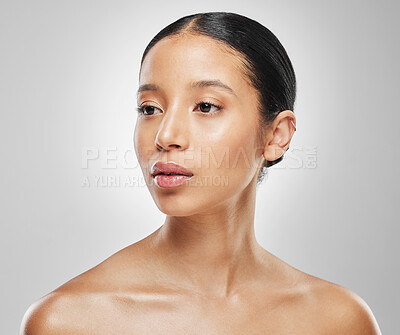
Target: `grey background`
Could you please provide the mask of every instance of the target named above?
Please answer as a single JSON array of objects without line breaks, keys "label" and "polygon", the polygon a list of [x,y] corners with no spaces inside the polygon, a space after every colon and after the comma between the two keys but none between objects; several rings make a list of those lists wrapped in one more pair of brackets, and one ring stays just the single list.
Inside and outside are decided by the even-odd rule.
[{"label": "grey background", "polygon": [[[184,15],[205,11],[233,11],[256,19],[275,33],[291,56],[298,80],[298,97],[295,109],[297,128],[290,151],[284,161],[272,169],[258,192],[256,214],[256,235],[259,242],[268,250],[300,270],[347,287],[362,297],[372,309],[384,334],[399,334],[399,244],[398,211],[399,201],[398,152],[400,119],[398,110],[399,70],[398,3],[385,1],[206,1],[192,3],[181,1],[4,1],[0,2],[1,182],[0,242],[1,272],[1,334],[17,334],[24,313],[31,303],[73,277],[87,270],[122,248],[143,238],[163,224],[164,215],[158,211],[144,185],[122,186],[81,186],[85,177],[109,176],[122,179],[142,176],[136,160],[127,150],[133,150],[132,136],[136,118],[136,92],[140,57],[147,43],[164,26]],[[99,151],[98,159],[91,160],[87,169],[82,166],[82,153],[88,148]]]}]

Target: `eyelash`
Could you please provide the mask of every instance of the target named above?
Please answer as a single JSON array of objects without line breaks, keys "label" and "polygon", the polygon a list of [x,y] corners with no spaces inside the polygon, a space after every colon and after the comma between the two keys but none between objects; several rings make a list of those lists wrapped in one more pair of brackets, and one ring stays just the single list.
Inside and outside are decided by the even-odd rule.
[{"label": "eyelash", "polygon": [[[222,110],[222,106],[212,103],[208,101],[199,101],[201,102],[197,102],[195,107],[196,109],[202,104],[207,104],[217,108],[217,111],[206,113],[200,113],[203,115],[212,116],[219,113],[220,110]],[[145,103],[140,106],[136,108],[138,113],[142,114],[146,116],[153,116],[144,114],[144,109],[147,107],[151,107],[159,109],[161,108],[159,108],[149,104],[148,104]]]}]

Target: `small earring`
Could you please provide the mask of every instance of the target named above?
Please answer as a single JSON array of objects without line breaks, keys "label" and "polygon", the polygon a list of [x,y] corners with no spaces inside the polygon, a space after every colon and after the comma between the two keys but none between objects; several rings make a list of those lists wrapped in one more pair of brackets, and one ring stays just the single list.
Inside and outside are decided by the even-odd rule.
[{"label": "small earring", "polygon": [[294,123],[293,124],[293,120],[290,120],[295,130],[296,132],[296,127]]}]

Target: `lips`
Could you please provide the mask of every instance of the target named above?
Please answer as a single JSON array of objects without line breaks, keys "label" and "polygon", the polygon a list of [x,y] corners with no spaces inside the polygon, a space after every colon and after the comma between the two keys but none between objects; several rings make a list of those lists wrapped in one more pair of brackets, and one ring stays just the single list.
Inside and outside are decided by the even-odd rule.
[{"label": "lips", "polygon": [[151,173],[153,177],[160,174],[169,175],[194,176],[192,172],[177,164],[173,162],[169,162],[163,163],[165,162],[158,161],[153,165],[151,169]]}]

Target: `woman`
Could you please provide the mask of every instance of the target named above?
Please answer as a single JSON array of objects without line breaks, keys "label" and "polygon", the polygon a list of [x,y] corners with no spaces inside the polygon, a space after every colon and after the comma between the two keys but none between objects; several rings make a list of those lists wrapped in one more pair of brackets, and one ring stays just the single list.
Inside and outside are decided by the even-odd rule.
[{"label": "woman", "polygon": [[138,116],[134,137],[135,150],[147,185],[157,206],[166,216],[164,224],[150,235],[113,255],[100,264],[71,280],[33,304],[26,313],[21,328],[21,334],[305,334],[381,334],[378,325],[369,307],[360,297],[348,289],[297,270],[262,248],[255,239],[254,220],[256,188],[263,178],[267,167],[279,162],[288,148],[295,130],[296,120],[293,110],[296,88],[295,75],[290,61],[282,45],[268,29],[251,19],[232,13],[211,12],[187,16],[176,21],[157,34],[144,51],[139,78],[138,103]]}]

